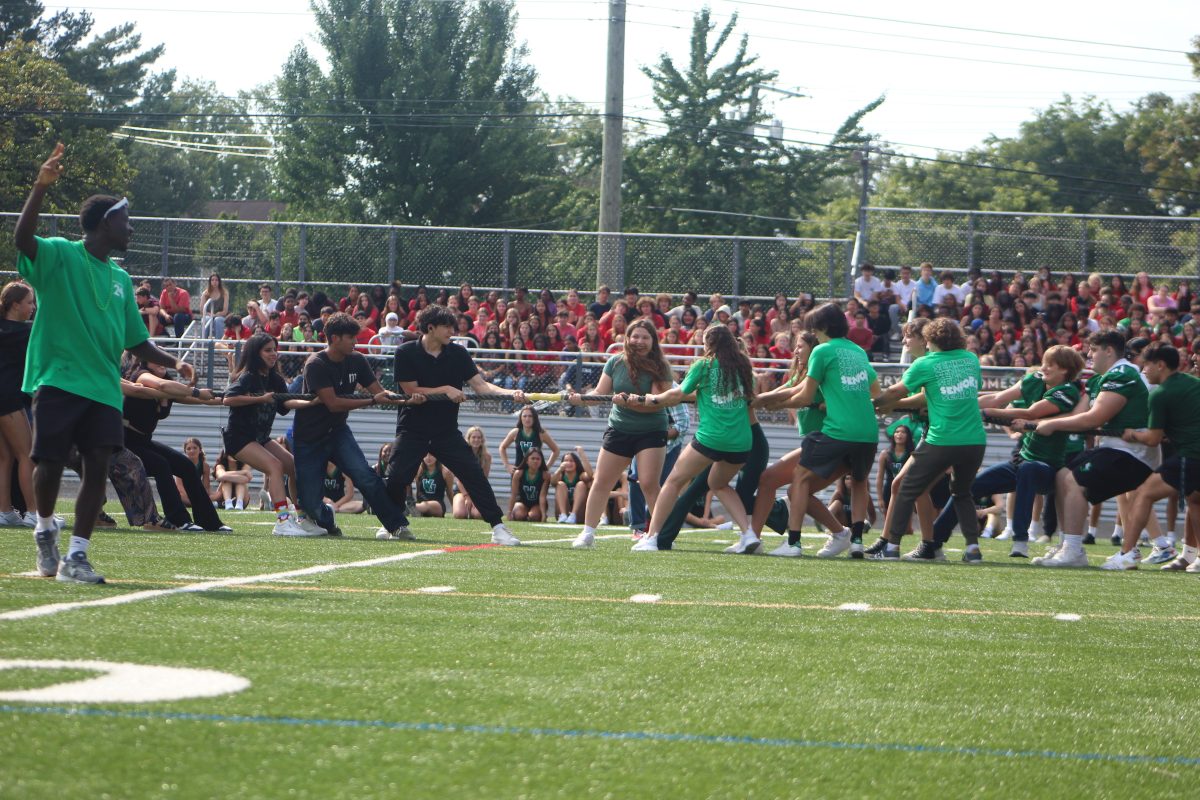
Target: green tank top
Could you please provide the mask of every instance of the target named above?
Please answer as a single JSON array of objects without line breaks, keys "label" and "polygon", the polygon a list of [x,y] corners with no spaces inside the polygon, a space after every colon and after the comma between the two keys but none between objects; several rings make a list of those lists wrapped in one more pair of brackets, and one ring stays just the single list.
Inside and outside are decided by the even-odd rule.
[{"label": "green tank top", "polygon": [[428,473],[423,467],[418,480],[418,500],[435,500],[444,502],[446,487],[445,479],[440,467],[436,467],[433,473]]},{"label": "green tank top", "polygon": [[527,506],[534,506],[540,504],[540,498],[543,481],[543,476],[541,471],[535,472],[531,480],[528,470],[523,470],[519,487],[521,501]]},{"label": "green tank top", "polygon": [[515,443],[517,450],[517,462],[519,463],[531,450],[540,448],[540,435],[536,433],[526,435],[523,428],[518,428],[517,437]]}]

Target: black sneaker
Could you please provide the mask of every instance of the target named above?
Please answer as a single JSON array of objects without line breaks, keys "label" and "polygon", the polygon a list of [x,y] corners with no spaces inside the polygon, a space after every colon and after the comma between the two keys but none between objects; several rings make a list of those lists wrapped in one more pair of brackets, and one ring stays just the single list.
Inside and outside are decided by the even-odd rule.
[{"label": "black sneaker", "polygon": [[1082,540],[1082,544],[1086,545],[1090,545],[1095,544],[1096,541],[1094,535],[1090,534],[1085,534]]},{"label": "black sneaker", "polygon": [[937,548],[933,543],[922,540],[920,544],[912,551],[902,556],[902,560],[913,561],[933,561],[937,560]]},{"label": "black sneaker", "polygon": [[880,537],[869,547],[864,551],[867,556],[872,556],[885,551],[888,543],[887,539],[884,537]]},{"label": "black sneaker", "polygon": [[1115,534],[1110,537],[1110,541],[1113,546],[1117,547],[1121,547],[1123,543],[1123,537]]}]

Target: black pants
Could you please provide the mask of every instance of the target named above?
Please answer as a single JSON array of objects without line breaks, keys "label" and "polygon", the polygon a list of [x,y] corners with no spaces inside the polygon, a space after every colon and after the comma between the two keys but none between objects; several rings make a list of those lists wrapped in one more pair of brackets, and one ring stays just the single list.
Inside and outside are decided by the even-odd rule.
[{"label": "black pants", "polygon": [[470,497],[473,504],[485,521],[492,526],[502,523],[502,514],[491,485],[478,460],[459,431],[451,430],[439,435],[430,435],[404,432],[394,441],[387,481],[388,494],[402,510],[410,482],[425,455],[430,452],[452,473]]},{"label": "black pants", "polygon": [[154,479],[162,505],[165,519],[177,527],[181,527],[194,521],[189,515],[176,486],[174,478],[179,477],[182,481],[192,507],[195,523],[208,531],[217,531],[223,524],[198,475],[195,467],[184,454],[126,427],[125,432],[125,447],[140,458],[148,475]]},{"label": "black pants", "polygon": [[[752,442],[749,458],[738,475],[736,491],[744,506],[748,516],[752,514],[760,478],[769,460],[769,444],[759,423],[751,426]],[[657,535],[659,550],[671,549],[691,508],[707,493],[710,467],[701,472],[680,495]]]}]

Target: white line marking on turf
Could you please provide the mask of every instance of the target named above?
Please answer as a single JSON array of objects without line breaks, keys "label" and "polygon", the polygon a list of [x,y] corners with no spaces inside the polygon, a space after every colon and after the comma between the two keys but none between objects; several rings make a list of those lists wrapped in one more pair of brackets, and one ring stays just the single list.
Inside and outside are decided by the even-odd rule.
[{"label": "white line marking on turf", "polygon": [[456,591],[456,587],[450,586],[429,586],[418,588],[416,591],[429,594],[439,594],[452,593]]},{"label": "white line marking on turf", "polygon": [[1054,616],[1054,619],[1058,621],[1080,621],[1082,615],[1070,613],[1059,613]]},{"label": "white line marking on turf", "polygon": [[51,615],[79,609],[121,605],[178,594],[201,592],[230,587],[326,573],[342,569],[370,567],[427,556],[447,554],[445,548],[405,553],[354,562],[327,564],[282,572],[240,577],[233,577],[201,582],[168,589],[146,590],[85,601],[50,604],[0,613],[0,621],[21,620]]},{"label": "white line marking on turf", "polygon": [[838,605],[838,610],[849,611],[869,611],[871,608],[870,604],[864,603],[845,603],[839,606]]},{"label": "white line marking on turf", "polygon": [[656,603],[662,600],[662,596],[655,594],[634,594],[629,599],[629,603]]},{"label": "white line marking on turf", "polygon": [[120,702],[157,702],[217,696],[239,692],[250,686],[250,681],[240,676],[209,670],[98,661],[22,660],[0,660],[0,669],[80,669],[101,672],[99,676],[27,690],[0,692],[0,700],[28,702],[75,703]]},{"label": "white line marking on turf", "polygon": [[41,573],[38,570],[28,571],[29,572],[18,573],[18,576],[25,577],[42,577]]},{"label": "white line marking on turf", "polygon": [[[557,543],[574,542],[576,537],[564,538],[548,540],[526,540],[521,543],[524,545],[536,545],[552,543]],[[629,538],[628,532],[621,533],[594,535],[596,540],[612,539]]]},{"label": "white line marking on turf", "polygon": [[[173,579],[180,580],[188,580],[207,581],[220,580],[223,578],[208,576],[204,576],[181,574],[176,574]],[[300,585],[311,585],[316,581],[306,580],[279,579],[272,582],[276,583]]]}]

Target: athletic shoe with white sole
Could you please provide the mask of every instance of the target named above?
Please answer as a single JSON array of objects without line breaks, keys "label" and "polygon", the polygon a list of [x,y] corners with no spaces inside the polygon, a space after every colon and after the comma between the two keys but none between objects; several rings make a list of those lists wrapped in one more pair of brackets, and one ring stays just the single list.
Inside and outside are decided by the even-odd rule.
[{"label": "athletic shoe with white sole", "polygon": [[[37,515],[32,511],[27,511],[21,518],[21,525],[28,528],[35,529],[37,525]],[[65,524],[65,520],[57,515],[54,515],[54,520],[57,526],[61,529]]]},{"label": "athletic shoe with white sole", "polygon": [[1200,557],[1194,561],[1190,565],[1186,567],[1185,572],[1190,573],[1200,573]]},{"label": "athletic shoe with white sole", "polygon": [[0,511],[0,526],[11,527],[22,527],[25,525],[24,520],[24,516],[19,512],[14,509],[7,511]]},{"label": "athletic shoe with white sole", "polygon": [[1000,534],[995,537],[996,540],[1000,541],[1009,540],[1013,538],[1014,532],[1011,528],[1005,528]]},{"label": "athletic shoe with white sole", "polygon": [[592,532],[581,532],[572,543],[572,549],[589,549],[594,547],[595,537]]},{"label": "athletic shoe with white sole", "polygon": [[866,554],[866,558],[870,560],[889,561],[900,561],[900,554],[898,550],[889,551],[886,547],[882,550]]},{"label": "athletic shoe with white sole", "polygon": [[850,546],[849,557],[852,559],[860,560],[864,559],[864,547],[861,541],[856,542],[852,541]]},{"label": "athletic shoe with white sole", "polygon": [[834,558],[849,549],[851,544],[851,535],[849,530],[845,528],[842,532],[828,535],[825,543],[816,554],[818,558]]},{"label": "athletic shoe with white sole", "polygon": [[631,552],[659,552],[657,540],[657,536],[645,536],[631,547]]},{"label": "athletic shoe with white sole", "polygon": [[574,512],[567,514],[563,520],[563,523],[566,524],[572,525],[577,523],[577,518]]},{"label": "athletic shoe with white sole", "polygon": [[933,543],[922,540],[915,549],[901,556],[901,560],[910,561],[934,561],[938,560],[938,554],[940,550]]},{"label": "athletic shoe with white sole", "polygon": [[719,524],[714,527],[714,530],[732,530],[734,525],[733,521],[727,521]]},{"label": "athletic shoe with white sole", "polygon": [[505,546],[517,546],[521,544],[520,540],[512,534],[508,528],[501,523],[497,528],[493,529],[491,540],[493,544]]},{"label": "athletic shoe with white sole", "polygon": [[60,582],[90,584],[104,584],[105,580],[103,576],[95,572],[85,553],[81,552],[76,552],[60,562],[55,579]]},{"label": "athletic shoe with white sole", "polygon": [[379,540],[416,541],[415,535],[408,524],[404,524],[390,531],[383,527],[379,528],[375,537]]},{"label": "athletic shoe with white sole", "polygon": [[300,528],[306,531],[308,536],[320,536],[325,535],[326,531],[314,522],[311,518],[305,517],[294,517],[294,523]]},{"label": "athletic shoe with white sole", "polygon": [[304,537],[309,535],[305,530],[301,528],[293,521],[291,517],[285,517],[277,521],[272,530],[273,535],[289,537]]},{"label": "athletic shoe with white sole", "polygon": [[1150,564],[1162,564],[1170,561],[1177,557],[1178,554],[1174,546],[1169,545],[1166,547],[1161,547],[1155,546],[1149,556],[1145,559],[1145,563]]},{"label": "athletic shoe with white sole", "polygon": [[54,577],[58,572],[61,560],[60,552],[58,547],[59,535],[58,529],[49,531],[35,532],[34,536],[37,549],[37,568],[40,575],[44,577]]},{"label": "athletic shoe with white sole", "polygon": [[1123,536],[1119,534],[1115,533],[1110,537],[1110,541],[1113,546],[1120,547],[1122,543]]},{"label": "athletic shoe with white sole", "polygon": [[789,544],[786,541],[778,547],[768,553],[769,556],[792,558],[802,557],[803,553],[802,546]]},{"label": "athletic shoe with white sole", "polygon": [[1053,557],[1062,548],[1062,544],[1059,543],[1050,548],[1044,555],[1036,557],[1030,559],[1030,563],[1033,565],[1042,565],[1044,561]]},{"label": "athletic shoe with white sole", "polygon": [[1079,568],[1089,566],[1086,552],[1081,549],[1076,550],[1065,546],[1061,546],[1052,556],[1047,556],[1040,559],[1034,559],[1031,563],[1044,567],[1059,568]]},{"label": "athletic shoe with white sole", "polygon": [[205,532],[203,527],[193,522],[190,522],[179,527],[178,530],[184,532]]},{"label": "athletic shoe with white sole", "polygon": [[1181,556],[1180,556],[1159,568],[1162,571],[1174,572],[1181,571],[1186,571],[1191,563]]},{"label": "athletic shoe with white sole", "polygon": [[745,532],[741,534],[738,542],[730,548],[726,549],[725,553],[742,554],[753,554],[759,550],[761,546],[761,542],[755,535]]},{"label": "athletic shoe with white sole", "polygon": [[971,565],[978,565],[983,563],[983,557],[980,549],[967,547],[964,551],[961,560],[965,563]]},{"label": "athletic shoe with white sole", "polygon": [[1095,536],[1091,534],[1087,534],[1083,536],[1082,543],[1084,545],[1092,545],[1096,543]]},{"label": "athletic shoe with white sole", "polygon": [[864,552],[867,557],[871,557],[886,550],[888,542],[887,538],[880,536],[871,546],[867,547]]},{"label": "athletic shoe with white sole", "polygon": [[1138,569],[1138,560],[1133,557],[1133,551],[1126,553],[1117,553],[1111,556],[1101,565],[1101,569],[1109,571],[1115,571],[1134,570]]},{"label": "athletic shoe with white sole", "polygon": [[1012,544],[1012,549],[1008,557],[1017,558],[1028,558],[1028,541],[1014,541]]}]

